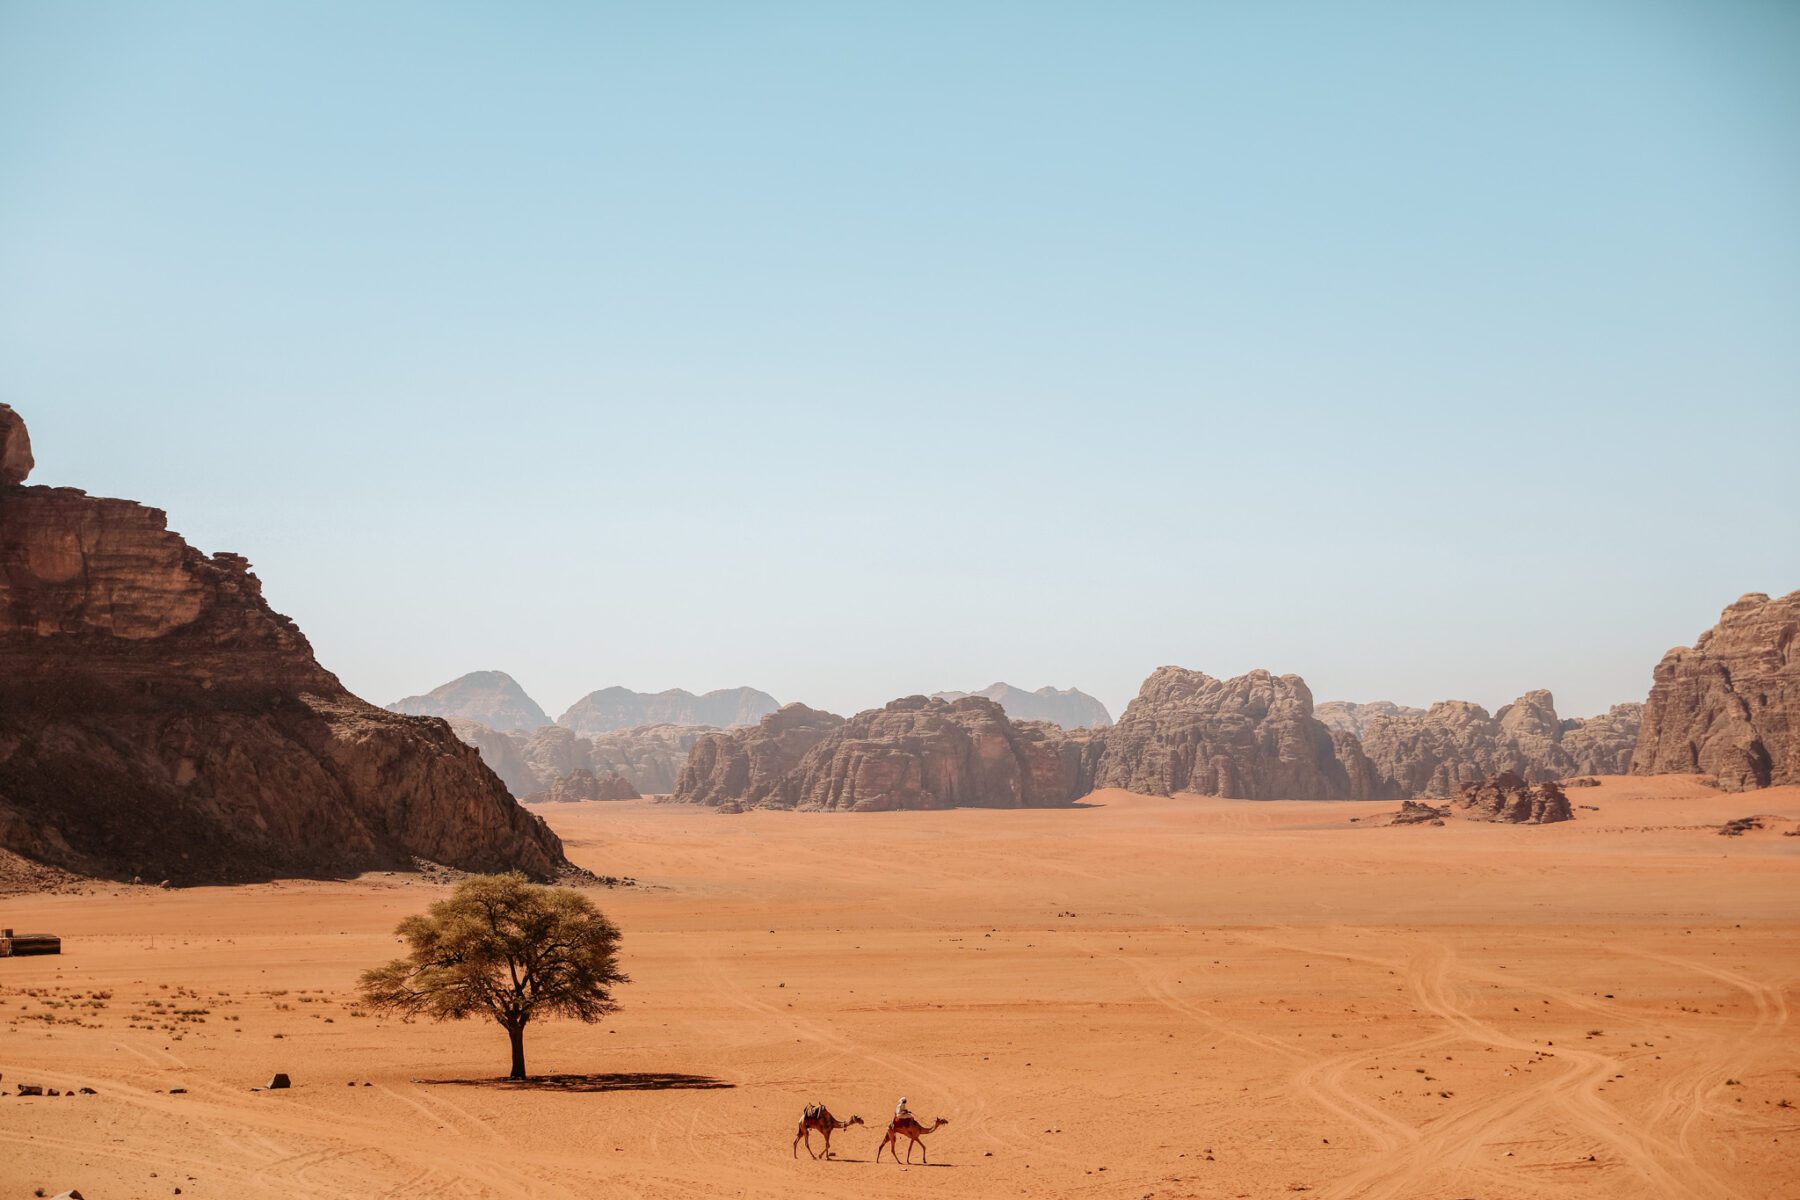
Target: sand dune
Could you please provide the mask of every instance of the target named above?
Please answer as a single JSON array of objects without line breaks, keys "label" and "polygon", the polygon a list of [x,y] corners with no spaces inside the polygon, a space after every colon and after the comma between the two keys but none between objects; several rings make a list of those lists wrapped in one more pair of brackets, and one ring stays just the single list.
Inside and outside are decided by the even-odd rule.
[{"label": "sand dune", "polygon": [[[62,933],[63,957],[0,961],[0,1183],[10,1195],[77,1186],[88,1196],[503,1197],[1087,1196],[1112,1197],[1780,1197],[1799,1191],[1800,1047],[1791,1012],[1800,956],[1799,788],[1723,796],[1680,778],[1617,779],[1573,792],[1578,820],[1558,827],[1372,827],[1394,805],[1153,799],[1103,792],[1082,810],[849,814],[719,813],[646,801],[545,807],[576,862],[643,883],[597,897],[626,932],[624,1011],[602,1027],[547,1023],[527,1038],[537,1088],[503,1086],[505,1039],[496,1026],[409,1024],[358,1014],[352,988],[358,971],[395,953],[392,925],[442,891],[409,875],[170,892],[118,887],[0,898],[0,924]],[[871,1163],[886,1113],[902,1093],[921,1116],[951,1119],[929,1139],[932,1167]],[[789,1156],[800,1106],[814,1098],[871,1123],[836,1135],[832,1163]],[[1781,818],[1737,839],[1718,836],[1718,824],[1758,812]],[[99,1094],[18,1099],[18,1082]],[[251,1092],[277,1069],[295,1078],[289,1092]]]}]

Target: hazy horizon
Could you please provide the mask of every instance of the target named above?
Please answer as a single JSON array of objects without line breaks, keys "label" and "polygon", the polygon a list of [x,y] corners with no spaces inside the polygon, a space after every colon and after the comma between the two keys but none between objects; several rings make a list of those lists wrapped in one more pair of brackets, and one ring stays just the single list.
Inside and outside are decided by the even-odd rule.
[{"label": "hazy horizon", "polygon": [[478,7],[0,6],[0,393],[30,424],[43,482],[152,504],[200,548],[241,552],[347,687],[382,704],[480,668],[506,670],[553,716],[591,689],[749,686],[847,714],[906,694],[1009,684],[1081,688],[1118,715],[1149,671],[1170,662],[1226,678],[1257,667],[1304,676],[1317,699],[1501,703],[1543,686],[1569,717],[1644,698],[1661,654],[1691,641],[1742,593],[1800,588],[1800,338],[1800,8],[1748,2],[1424,10],[1403,6],[1138,7],[485,9]]}]

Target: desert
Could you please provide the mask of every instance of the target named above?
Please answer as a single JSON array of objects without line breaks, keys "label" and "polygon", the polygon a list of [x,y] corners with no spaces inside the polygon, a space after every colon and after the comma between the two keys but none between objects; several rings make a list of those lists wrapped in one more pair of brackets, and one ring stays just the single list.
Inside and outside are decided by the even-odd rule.
[{"label": "desert", "polygon": [[0,1200],[918,1200],[1800,1200],[1800,402],[1800,4],[1745,0],[1580,5],[1248,4],[201,3],[0,4]]},{"label": "desert", "polygon": [[[1610,777],[1575,791],[1578,820],[1549,825],[1377,826],[1395,804],[1160,798],[1103,790],[1078,809],[835,814],[716,810],[649,800],[540,805],[575,864],[637,881],[594,894],[625,932],[623,1008],[599,1027],[555,1021],[534,1032],[532,1085],[503,1084],[504,1038],[488,1023],[406,1024],[357,1012],[356,973],[391,954],[393,924],[448,886],[408,874],[174,890],[86,883],[0,899],[7,924],[60,931],[64,955],[0,963],[7,1178],[17,1188],[104,1195],[271,1196],[1214,1196],[1783,1197],[1800,1188],[1800,1038],[1789,1015],[1800,947],[1800,788],[1725,794],[1686,776]],[[927,1139],[932,1166],[872,1162],[887,1107],[898,1094],[944,1127]],[[789,1153],[801,1108],[817,1100],[872,1124],[837,1133],[830,1162]],[[1767,813],[1762,829],[1725,838],[1723,823]],[[254,1092],[277,1070],[292,1075],[292,1091]],[[18,1082],[59,1089],[62,1098],[18,1098]]]}]

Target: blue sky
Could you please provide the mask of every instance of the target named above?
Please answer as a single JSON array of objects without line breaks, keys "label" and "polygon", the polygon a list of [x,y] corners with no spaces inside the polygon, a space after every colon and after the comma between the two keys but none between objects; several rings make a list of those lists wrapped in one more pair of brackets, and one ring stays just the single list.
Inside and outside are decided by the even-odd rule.
[{"label": "blue sky", "polygon": [[1546,685],[1569,714],[1643,697],[1655,661],[1743,592],[1800,586],[1800,7],[1778,3],[601,5],[0,3],[0,395],[31,422],[42,481],[153,502],[198,546],[243,552],[347,685],[381,702],[476,668],[509,669],[554,714],[590,688],[740,685],[849,712],[908,692],[1009,682],[1082,686],[1117,710],[1157,664],[1301,672],[1319,698],[1503,701]]}]

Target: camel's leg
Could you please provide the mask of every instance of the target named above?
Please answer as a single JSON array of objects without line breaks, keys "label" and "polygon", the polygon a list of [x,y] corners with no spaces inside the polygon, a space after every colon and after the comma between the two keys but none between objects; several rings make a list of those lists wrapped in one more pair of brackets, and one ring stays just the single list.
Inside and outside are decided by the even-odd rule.
[{"label": "camel's leg", "polygon": [[928,1165],[928,1154],[927,1147],[921,1139],[918,1143],[921,1152],[922,1160],[922,1164]]},{"label": "camel's leg", "polygon": [[917,1139],[908,1134],[909,1139],[908,1150],[906,1158],[906,1162],[909,1166],[912,1150],[918,1143]]},{"label": "camel's leg", "polygon": [[805,1126],[803,1121],[798,1128],[793,1143],[793,1157],[797,1158],[797,1151],[805,1131]]},{"label": "camel's leg", "polygon": [[829,1160],[831,1156],[830,1145],[833,1130],[828,1127],[823,1130],[824,1144],[823,1158]]}]

